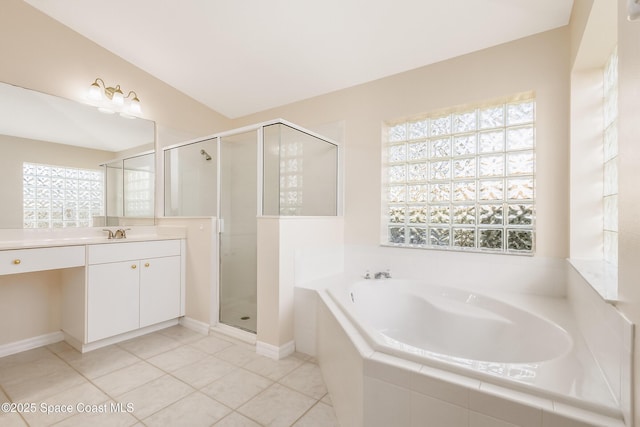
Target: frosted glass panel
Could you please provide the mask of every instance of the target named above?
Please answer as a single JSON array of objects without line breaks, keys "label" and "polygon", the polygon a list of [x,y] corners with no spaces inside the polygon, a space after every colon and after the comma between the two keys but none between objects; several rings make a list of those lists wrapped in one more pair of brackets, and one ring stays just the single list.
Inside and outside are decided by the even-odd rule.
[{"label": "frosted glass panel", "polygon": [[165,151],[164,156],[165,174],[164,178],[165,200],[165,216],[217,216],[217,151],[216,138],[178,147]]},{"label": "frosted glass panel", "polygon": [[257,220],[256,222],[258,193],[257,156],[258,136],[256,130],[220,138],[220,203],[219,216],[224,225],[220,237],[220,321],[225,324],[253,332],[257,331]]},{"label": "frosted glass panel", "polygon": [[[338,151],[336,145],[283,124],[264,126],[263,199],[263,215],[308,216],[335,216],[337,212],[337,173]],[[394,166],[388,177],[390,182],[404,183],[407,179],[407,165]],[[404,161],[406,157],[406,148],[403,144],[388,148],[389,161]],[[390,129],[390,138],[406,138],[406,124]],[[405,190],[403,185],[402,188],[390,188],[390,198],[399,201],[405,197]],[[411,170],[412,176],[422,173],[418,170]]]}]

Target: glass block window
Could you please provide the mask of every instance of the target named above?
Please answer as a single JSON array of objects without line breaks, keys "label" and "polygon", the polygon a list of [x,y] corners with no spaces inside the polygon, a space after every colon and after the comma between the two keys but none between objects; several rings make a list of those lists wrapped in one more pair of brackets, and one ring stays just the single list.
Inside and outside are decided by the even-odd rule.
[{"label": "glass block window", "polygon": [[153,195],[154,189],[154,173],[150,171],[131,169],[124,169],[125,189],[125,198],[124,215],[132,217],[146,217],[153,216],[154,208],[154,199]]},{"label": "glass block window", "polygon": [[604,260],[617,266],[618,255],[618,136],[617,118],[618,114],[617,102],[618,98],[618,58],[616,49],[611,55],[605,67],[603,79],[604,83],[604,112],[603,171],[603,210],[604,214],[603,221]]},{"label": "glass block window", "polygon": [[104,215],[104,181],[102,171],[71,168],[29,163],[23,163],[23,228],[52,228],[75,227],[92,227],[92,216]]},{"label": "glass block window", "polygon": [[304,146],[302,141],[281,142],[280,151],[280,214],[298,216],[302,214],[303,202],[303,187]]},{"label": "glass block window", "polygon": [[535,101],[532,96],[520,97],[508,100],[429,114],[419,118],[388,125],[383,148],[383,223],[386,228],[382,243],[397,246],[521,253],[534,253],[535,196]]}]

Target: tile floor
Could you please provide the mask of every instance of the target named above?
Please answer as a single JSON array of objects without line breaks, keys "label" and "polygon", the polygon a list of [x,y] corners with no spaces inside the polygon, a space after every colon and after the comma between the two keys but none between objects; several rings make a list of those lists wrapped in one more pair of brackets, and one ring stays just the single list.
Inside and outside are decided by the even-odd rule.
[{"label": "tile floor", "polygon": [[323,427],[338,426],[318,365],[311,357],[299,353],[278,361],[255,354],[255,347],[232,338],[214,333],[204,336],[179,325],[158,332],[83,354],[63,342],[5,357],[0,359],[0,402],[33,404],[35,411],[18,413],[0,411],[1,426],[164,426],[270,426]]}]

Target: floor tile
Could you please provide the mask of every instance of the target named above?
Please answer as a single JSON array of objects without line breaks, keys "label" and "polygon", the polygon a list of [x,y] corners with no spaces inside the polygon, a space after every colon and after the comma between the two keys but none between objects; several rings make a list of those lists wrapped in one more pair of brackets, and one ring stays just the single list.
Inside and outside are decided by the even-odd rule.
[{"label": "floor tile", "polygon": [[[277,361],[256,354],[255,345],[215,332],[205,336],[180,326],[175,326],[145,336],[82,354],[66,343],[62,342],[0,358],[0,401],[40,402],[73,405],[73,413],[48,415],[41,413],[22,415],[16,413],[0,414],[1,427],[50,425],[55,422],[57,427],[92,426],[203,425],[253,427],[264,425],[281,426],[333,426],[335,416],[315,358],[296,352],[290,357]],[[90,404],[93,411],[79,412],[77,403]],[[131,403],[132,413],[120,410],[114,405]]]},{"label": "floor tile", "polygon": [[0,412],[0,425],[4,427],[23,427],[27,425],[23,418],[17,413],[4,413]]},{"label": "floor tile", "polygon": [[45,347],[48,349],[52,352],[56,354],[58,354],[75,349],[65,341],[61,341],[56,343],[48,345]]},{"label": "floor tile", "polygon": [[[49,397],[42,401],[37,403],[38,406],[36,411],[22,414],[24,418],[31,427],[48,426],[73,416],[79,412],[82,408],[77,406],[78,402],[85,404],[97,404],[105,401],[109,398],[95,386],[87,382],[78,386],[73,387],[55,395]],[[47,406],[44,408],[40,407],[43,403]],[[57,408],[66,407],[64,411]]]},{"label": "floor tile", "polygon": [[15,402],[41,402],[46,398],[87,382],[85,378],[66,364],[55,371],[44,375],[35,377],[15,380],[8,382],[2,383],[2,386],[11,400]]},{"label": "floor tile", "polygon": [[171,372],[198,361],[206,357],[208,354],[189,346],[181,346],[147,359],[148,362],[167,372]]},{"label": "floor tile", "polygon": [[143,419],[186,396],[196,390],[191,387],[176,379],[168,375],[166,375],[119,396],[117,402],[125,404],[132,403],[134,410],[132,414],[139,419]]},{"label": "floor tile", "polygon": [[239,345],[234,345],[232,346],[220,351],[215,354],[216,357],[231,363],[237,366],[243,366],[250,362],[262,357],[256,354],[255,349],[253,350],[248,349],[243,346]]},{"label": "floor tile", "polygon": [[17,366],[28,363],[36,362],[37,360],[49,358],[56,359],[58,358],[49,350],[45,347],[41,347],[7,356],[0,358],[0,374],[7,372]]},{"label": "floor tile", "polygon": [[114,398],[133,389],[145,384],[166,374],[165,372],[150,364],[144,361],[139,362],[129,366],[100,377],[93,379],[92,382],[106,393]]},{"label": "floor tile", "polygon": [[279,384],[274,384],[238,409],[238,412],[264,425],[275,427],[283,427],[290,426],[317,402],[308,397],[287,388]]},{"label": "floor tile", "polygon": [[180,346],[178,341],[156,332],[117,344],[117,345],[134,354],[140,358],[145,359],[167,351]]},{"label": "floor tile", "polygon": [[232,408],[236,408],[245,403],[274,383],[268,379],[240,368],[239,368],[229,374],[201,389],[201,391],[206,394]]},{"label": "floor tile", "polygon": [[233,412],[214,425],[214,427],[261,427],[259,424],[236,412]]},{"label": "floor tile", "polygon": [[33,350],[16,354],[0,359],[0,384],[15,382],[17,380],[27,380],[53,373],[61,369],[69,368],[66,363],[49,350],[43,349],[39,351]]},{"label": "floor tile", "polygon": [[227,362],[212,356],[210,356],[172,372],[172,375],[180,379],[195,388],[199,389],[224,376],[239,368]]},{"label": "floor tile", "polygon": [[327,393],[321,400],[322,402],[327,404],[331,406],[333,406],[333,403],[331,399],[331,396]]},{"label": "floor tile", "polygon": [[99,377],[124,367],[132,365],[140,361],[139,358],[117,346],[109,346],[85,353],[80,353],[74,349],[67,352],[60,353],[59,356],[62,358],[75,369],[90,379]]},{"label": "floor tile", "polygon": [[192,330],[179,325],[177,325],[158,331],[159,335],[160,334],[175,340],[183,344],[189,343],[200,339],[207,336]]},{"label": "floor tile", "polygon": [[162,427],[169,426],[176,427],[180,426],[191,427],[207,427],[221,419],[226,415],[231,412],[231,409],[215,401],[201,393],[196,392],[176,402],[143,420],[144,424],[149,427]]},{"label": "floor tile", "polygon": [[279,360],[275,360],[265,357],[260,357],[244,365],[244,368],[276,381],[283,377],[305,362],[295,357],[291,356]]},{"label": "floor tile", "polygon": [[94,427],[126,427],[136,425],[142,426],[142,424],[138,424],[138,420],[126,411],[126,409],[118,410],[111,404],[115,405],[115,402],[114,401],[104,402],[99,405],[86,408],[85,412],[79,413],[56,424],[55,427],[85,427],[89,426]]},{"label": "floor tile", "polygon": [[226,348],[230,347],[234,345],[233,343],[215,336],[211,335],[200,339],[200,340],[189,343],[193,347],[210,354],[214,354]]},{"label": "floor tile", "polygon": [[332,407],[321,402],[319,402],[314,406],[293,425],[295,427],[339,427],[334,411]]},{"label": "floor tile", "polygon": [[327,392],[319,366],[311,363],[305,363],[298,367],[281,379],[278,382],[315,399],[321,399]]}]

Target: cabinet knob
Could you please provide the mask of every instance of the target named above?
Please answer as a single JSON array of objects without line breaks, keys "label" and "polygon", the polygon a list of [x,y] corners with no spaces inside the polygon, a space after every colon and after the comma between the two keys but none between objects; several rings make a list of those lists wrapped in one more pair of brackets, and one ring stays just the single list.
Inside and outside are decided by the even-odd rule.
[{"label": "cabinet knob", "polygon": [[149,267],[150,266],[150,262],[149,264],[148,262],[144,264],[145,267]]},{"label": "cabinet knob", "polygon": [[21,264],[21,260],[19,259],[15,259],[13,262],[13,264],[17,265]]},{"label": "cabinet knob", "polygon": [[131,265],[132,270],[133,269],[136,269],[138,267],[136,266],[138,265],[135,264]]}]

